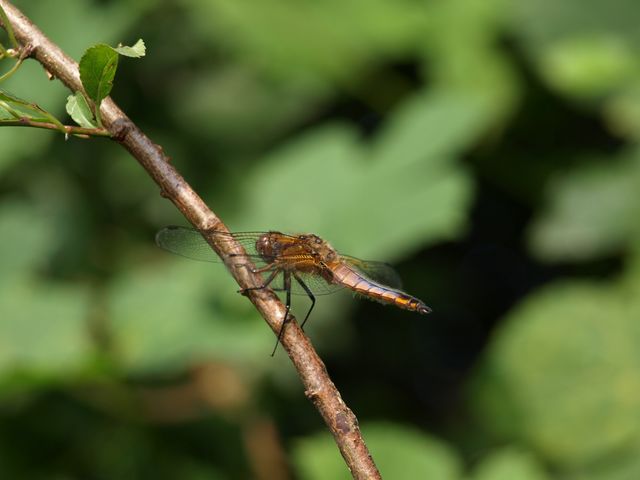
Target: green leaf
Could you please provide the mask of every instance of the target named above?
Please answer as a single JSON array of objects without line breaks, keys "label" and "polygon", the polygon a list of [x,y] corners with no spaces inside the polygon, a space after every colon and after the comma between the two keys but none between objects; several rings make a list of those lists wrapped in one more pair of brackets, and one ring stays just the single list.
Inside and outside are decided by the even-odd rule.
[{"label": "green leaf", "polygon": [[80,76],[84,89],[91,100],[95,103],[97,108],[103,99],[107,97],[112,89],[118,62],[118,53],[111,47],[105,44],[98,44],[87,49],[80,61],[79,67],[80,71]]},{"label": "green leaf", "polygon": [[[453,480],[460,479],[460,462],[455,452],[438,440],[414,429],[390,423],[371,423],[362,425],[362,433],[383,478],[398,480],[432,479],[445,480]],[[294,446],[293,459],[300,477],[306,480],[336,480],[352,478],[331,436],[325,432],[299,440]]]},{"label": "green leaf", "polygon": [[[246,207],[234,224],[238,230],[248,230],[277,228],[283,231],[311,231],[322,236],[343,252],[366,258],[391,260],[426,243],[457,237],[466,225],[466,212],[472,196],[472,185],[467,171],[456,159],[461,153],[471,146],[485,126],[488,111],[486,103],[472,96],[439,93],[416,95],[399,108],[378,140],[371,144],[363,140],[351,129],[341,125],[319,128],[293,141],[263,161],[246,176],[246,191],[238,196],[246,200]],[[287,216],[283,217],[282,212],[286,207]]]},{"label": "green leaf", "polygon": [[15,277],[35,269],[43,263],[49,254],[50,239],[54,231],[53,227],[46,217],[25,204],[6,199],[0,206],[0,232],[2,232],[2,248],[0,248],[0,286],[5,283],[12,283]]},{"label": "green leaf", "polygon": [[417,48],[422,51],[424,77],[429,79],[436,88],[450,92],[467,91],[486,97],[494,114],[486,123],[506,122],[517,103],[520,87],[510,58],[502,51],[495,48],[504,27],[506,7],[510,2],[503,0],[449,0],[445,2],[430,2],[424,5],[429,17],[429,23],[417,44]]},{"label": "green leaf", "polygon": [[543,57],[543,68],[558,89],[579,96],[588,98],[607,94],[615,88],[637,78],[635,72],[640,64],[636,60],[636,51],[614,36],[602,35],[585,35],[557,42]]},{"label": "green leaf", "polygon": [[21,116],[17,111],[8,104],[0,100],[0,120],[14,121],[19,119]]},{"label": "green leaf", "polygon": [[96,105],[96,117],[98,125],[100,124],[99,109],[101,101],[110,94],[118,65],[119,55],[123,55],[129,57],[138,58],[145,55],[145,46],[141,38],[133,47],[123,46],[119,46],[115,48],[105,44],[98,44],[86,50],[81,59],[79,64],[80,76],[83,86],[88,96]]},{"label": "green leaf", "polygon": [[[343,79],[351,77],[373,59],[377,53],[400,54],[408,51],[415,39],[420,38],[429,19],[428,13],[424,6],[403,2],[390,2],[386,0],[370,0],[364,4],[361,0],[346,0],[339,3],[340,14],[336,16],[336,5],[324,2],[309,4],[295,1],[267,0],[240,2],[232,0],[216,0],[212,1],[188,0],[194,25],[205,35],[218,44],[224,38],[224,44],[245,59],[258,63],[262,69],[279,77],[308,76],[311,83],[322,84],[325,79]],[[331,34],[326,34],[329,24]]]},{"label": "green leaf", "polygon": [[3,242],[0,252],[0,382],[13,375],[22,374],[41,376],[65,376],[85,368],[92,353],[91,344],[85,325],[88,306],[86,289],[37,279],[35,273],[50,256],[51,244],[56,232],[49,217],[22,203],[6,202],[0,208],[0,230]]},{"label": "green leaf", "polygon": [[627,246],[640,245],[640,228],[637,221],[640,216],[640,151],[632,151],[618,159],[605,159],[593,164],[580,166],[552,182],[548,194],[547,208],[532,224],[530,232],[530,245],[534,252],[541,258],[548,260],[583,260],[613,253]]},{"label": "green leaf", "polygon": [[533,447],[549,461],[565,468],[585,466],[605,458],[614,452],[623,450],[640,439],[640,360],[638,319],[640,315],[640,281],[635,277],[622,284],[574,283],[552,285],[531,296],[510,314],[493,339],[473,388],[471,397],[484,424],[499,435],[524,442]]},{"label": "green leaf", "polygon": [[[0,139],[0,172],[21,159],[30,157],[34,155],[38,156],[39,149],[45,145],[48,137],[43,135],[36,135],[28,128],[13,129],[9,130],[5,128]],[[32,121],[49,122],[61,124],[55,117],[38,106],[20,98],[0,88],[0,128],[4,121],[13,122],[23,117]]]},{"label": "green leaf", "polygon": [[180,370],[198,361],[213,358],[245,362],[256,362],[265,366],[263,360],[273,346],[273,336],[250,303],[237,292],[237,286],[230,277],[223,265],[207,264],[166,256],[167,263],[150,268],[133,269],[125,275],[116,279],[109,293],[110,329],[112,339],[118,353],[117,361],[126,371],[139,372],[151,372],[165,369]]},{"label": "green leaf", "polygon": [[622,452],[608,457],[601,461],[573,471],[571,475],[567,475],[567,480],[634,480],[640,477],[640,443],[636,442],[635,444],[629,446]]},{"label": "green leaf", "polygon": [[78,91],[73,95],[69,95],[67,99],[66,110],[73,120],[79,125],[86,128],[93,128],[97,126],[90,108],[83,94]]},{"label": "green leaf", "polygon": [[640,138],[640,124],[637,113],[640,108],[640,98],[637,93],[640,80],[640,37],[637,26],[638,20],[637,3],[632,0],[614,0],[610,2],[599,0],[565,0],[560,3],[553,0],[528,1],[518,0],[515,4],[512,31],[523,46],[523,51],[532,57],[532,64],[538,67],[540,76],[561,93],[581,101],[593,108],[600,109],[614,132],[624,134],[636,139]]},{"label": "green leaf", "polygon": [[[3,29],[5,30],[8,37],[10,48],[15,48],[15,49],[19,48],[19,44],[16,39],[14,34],[12,25],[7,16],[1,5],[0,7],[0,21],[3,25]],[[1,48],[4,50],[4,47]]]},{"label": "green leaf", "polygon": [[474,480],[547,480],[549,477],[542,466],[532,454],[512,447],[503,449],[491,454],[482,460],[481,464],[477,467],[472,478]]},{"label": "green leaf", "polygon": [[140,39],[132,46],[127,46],[119,45],[113,49],[121,55],[133,58],[139,58],[145,56],[146,52],[146,47],[144,41]]},{"label": "green leaf", "polygon": [[67,378],[71,375],[80,373],[90,365],[94,353],[86,326],[86,317],[89,305],[87,292],[78,288],[31,282],[19,277],[12,282],[6,283],[0,291],[0,378],[10,379],[15,374]]},{"label": "green leaf", "polygon": [[30,105],[30,103],[8,92],[1,89],[0,90],[0,100],[17,105],[28,106]]},{"label": "green leaf", "polygon": [[0,119],[10,119],[14,120],[20,118],[25,118],[33,121],[44,122],[54,121],[53,116],[37,105],[22,99],[4,90],[0,90]]}]

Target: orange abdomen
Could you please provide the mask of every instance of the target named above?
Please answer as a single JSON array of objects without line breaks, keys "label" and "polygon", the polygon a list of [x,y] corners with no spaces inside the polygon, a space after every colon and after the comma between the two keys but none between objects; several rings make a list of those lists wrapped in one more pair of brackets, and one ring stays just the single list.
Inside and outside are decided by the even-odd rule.
[{"label": "orange abdomen", "polygon": [[385,286],[377,283],[365,277],[353,269],[341,262],[337,262],[329,267],[333,274],[333,279],[334,283],[339,283],[361,295],[371,299],[382,303],[391,304],[403,309],[424,314],[428,313],[432,310],[420,300],[405,293]]}]

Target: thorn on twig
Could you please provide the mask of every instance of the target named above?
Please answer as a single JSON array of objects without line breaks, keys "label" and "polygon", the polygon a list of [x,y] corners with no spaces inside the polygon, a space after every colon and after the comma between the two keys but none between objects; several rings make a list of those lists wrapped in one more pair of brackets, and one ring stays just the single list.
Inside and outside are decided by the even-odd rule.
[{"label": "thorn on twig", "polygon": [[164,198],[170,198],[170,196],[166,191],[165,189],[161,188],[160,191],[160,196]]}]

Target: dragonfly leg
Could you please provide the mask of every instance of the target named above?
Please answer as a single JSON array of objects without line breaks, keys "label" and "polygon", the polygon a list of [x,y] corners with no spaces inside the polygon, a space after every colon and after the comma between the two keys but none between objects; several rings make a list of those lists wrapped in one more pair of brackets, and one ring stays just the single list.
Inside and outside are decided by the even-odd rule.
[{"label": "dragonfly leg", "polygon": [[[251,266],[247,263],[239,263],[234,265],[234,267],[247,267],[251,272],[252,273],[256,274],[257,273],[263,273],[267,271],[269,271],[275,268],[274,264],[269,264],[261,268],[255,268]],[[232,256],[236,256],[236,255],[229,255],[230,257]],[[237,256],[241,256],[242,255],[238,255]]]},{"label": "dragonfly leg", "polygon": [[304,290],[310,299],[311,301],[311,305],[303,321],[300,326],[304,330],[304,326],[308,319],[312,310],[313,310],[316,301],[315,297],[311,291],[306,284],[302,281],[300,277],[294,273],[292,274],[296,280]]},{"label": "dragonfly leg", "polygon": [[274,348],[271,355],[273,357],[284,333],[285,327],[288,321],[291,304],[291,280],[289,271],[283,271],[283,289],[286,293],[285,313],[277,338]]},{"label": "dragonfly leg", "polygon": [[269,276],[265,282],[261,285],[256,287],[250,287],[239,290],[238,293],[240,293],[244,295],[249,291],[256,290],[261,290],[267,288],[273,281],[279,272],[279,270],[275,269]]}]

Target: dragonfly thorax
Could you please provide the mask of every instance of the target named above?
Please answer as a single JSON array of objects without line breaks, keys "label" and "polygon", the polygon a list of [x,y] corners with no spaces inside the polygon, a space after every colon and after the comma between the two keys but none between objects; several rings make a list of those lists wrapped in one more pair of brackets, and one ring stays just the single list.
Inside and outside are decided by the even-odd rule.
[{"label": "dragonfly thorax", "polygon": [[[323,263],[334,262],[338,257],[336,251],[325,241],[316,235],[312,234],[302,234],[294,236],[283,234],[279,232],[268,232],[261,235],[256,241],[255,247],[257,252],[265,262],[271,263],[288,259],[297,259],[297,262],[312,262],[317,268],[321,268]],[[296,264],[295,261],[292,266]]]}]

